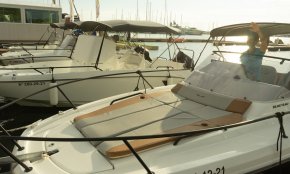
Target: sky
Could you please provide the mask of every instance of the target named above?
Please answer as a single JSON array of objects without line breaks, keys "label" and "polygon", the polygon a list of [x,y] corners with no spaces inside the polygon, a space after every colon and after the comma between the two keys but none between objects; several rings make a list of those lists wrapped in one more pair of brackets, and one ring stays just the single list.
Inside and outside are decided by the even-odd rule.
[{"label": "sky", "polygon": [[[290,23],[290,0],[100,0],[100,14],[98,20],[123,19],[129,19],[133,20],[137,19],[142,20],[149,20],[169,25],[170,21],[174,21],[181,26],[195,27],[202,30],[208,30],[225,25],[247,22],[283,22]],[[81,20],[96,20],[96,0],[74,0],[78,12],[80,16]],[[51,0],[10,0],[10,2],[17,2],[42,3],[51,4]],[[57,0],[55,1],[60,2],[64,12],[69,13],[69,0]],[[0,2],[7,2],[7,0],[0,0]]]}]

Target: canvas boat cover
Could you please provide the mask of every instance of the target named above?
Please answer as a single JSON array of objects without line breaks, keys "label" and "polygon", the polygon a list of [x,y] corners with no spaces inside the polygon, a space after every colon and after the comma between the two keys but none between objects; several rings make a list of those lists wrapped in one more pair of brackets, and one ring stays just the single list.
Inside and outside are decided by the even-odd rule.
[{"label": "canvas boat cover", "polygon": [[126,32],[130,32],[151,33],[164,33],[179,34],[180,30],[170,27],[154,22],[148,21],[144,21],[124,20],[110,20],[106,21],[97,21],[99,22],[93,21],[87,21],[83,22],[80,24],[80,28],[84,31],[94,31],[92,30],[101,31],[105,31]]},{"label": "canvas boat cover", "polygon": [[[239,24],[229,25],[213,29],[210,33],[211,38],[212,37],[231,36],[239,36],[248,35],[248,34],[250,31],[251,27],[251,23],[241,23],[243,24]],[[257,23],[263,32],[264,33],[269,36],[278,35],[290,34],[290,24],[286,23]]]}]

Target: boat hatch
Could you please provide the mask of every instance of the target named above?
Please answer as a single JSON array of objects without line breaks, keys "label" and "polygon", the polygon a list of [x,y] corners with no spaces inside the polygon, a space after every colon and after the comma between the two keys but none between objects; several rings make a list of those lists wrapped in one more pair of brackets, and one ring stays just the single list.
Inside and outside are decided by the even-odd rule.
[{"label": "boat hatch", "polygon": [[[71,142],[55,142],[45,141],[45,149],[48,151],[52,151],[57,148],[58,153],[50,156],[49,161],[53,162],[53,166],[58,166],[58,168],[63,170],[68,173],[97,173],[101,171],[105,171],[112,170],[113,168],[112,164],[107,161],[93,146],[91,146],[89,142],[77,142],[79,143]],[[57,137],[60,138],[62,137],[79,138],[83,136],[75,128],[70,122],[66,122],[63,127],[62,125],[52,128],[47,135],[47,138],[55,138]],[[51,171],[51,173],[57,173],[57,171]]]}]

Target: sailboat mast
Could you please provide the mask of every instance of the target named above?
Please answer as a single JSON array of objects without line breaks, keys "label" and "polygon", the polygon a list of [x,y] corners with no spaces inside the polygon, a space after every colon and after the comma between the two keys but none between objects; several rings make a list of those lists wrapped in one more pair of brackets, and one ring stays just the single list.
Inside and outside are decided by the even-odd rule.
[{"label": "sailboat mast", "polygon": [[96,20],[98,20],[100,13],[100,5],[99,0],[96,0]]},{"label": "sailboat mast", "polygon": [[148,0],[146,0],[146,22],[148,19]]},{"label": "sailboat mast", "polygon": [[164,25],[167,25],[167,21],[168,23],[167,18],[167,0],[165,0],[165,7],[164,20]]},{"label": "sailboat mast", "polygon": [[75,0],[69,0],[70,10],[70,19],[73,23],[74,19],[74,12],[73,8],[75,7],[73,7],[74,1]]},{"label": "sailboat mast", "polygon": [[137,1],[137,9],[136,16],[136,20],[139,20],[139,5],[138,0]]}]

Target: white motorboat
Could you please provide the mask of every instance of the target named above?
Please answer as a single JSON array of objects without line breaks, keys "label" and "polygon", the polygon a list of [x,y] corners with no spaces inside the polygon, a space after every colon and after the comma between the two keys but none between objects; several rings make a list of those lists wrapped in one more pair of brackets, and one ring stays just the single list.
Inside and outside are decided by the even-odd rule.
[{"label": "white motorboat", "polygon": [[[25,63],[40,62],[60,60],[64,60],[68,59],[71,55],[72,50],[74,47],[77,37],[77,35],[72,33],[68,35],[68,30],[72,30],[79,27],[77,23],[71,23],[68,25],[57,23],[51,23],[50,25],[54,32],[49,31],[53,36],[58,35],[62,35],[62,39],[56,40],[54,38],[52,43],[50,43],[49,38],[46,43],[41,45],[36,44],[28,45],[19,44],[12,46],[8,47],[9,52],[3,53],[0,57],[0,64],[4,66],[9,65],[23,64]],[[62,31],[58,33],[61,29]]]},{"label": "white motorboat", "polygon": [[[228,59],[216,59],[224,52],[219,53],[209,57],[209,63],[193,71],[187,79],[175,85],[127,93],[92,102],[60,113],[42,121],[35,122],[19,137],[0,136],[3,140],[12,139],[18,140],[18,146],[25,148],[22,150],[15,147],[11,155],[17,162],[11,167],[12,173],[53,173],[57,174],[70,173],[97,173],[108,174],[131,173],[152,173],[159,174],[164,173],[201,174],[212,173],[219,174],[254,173],[279,164],[290,159],[290,142],[287,136],[290,132],[289,97],[288,73],[279,73],[279,68],[283,66],[289,68],[289,59],[264,56],[265,60],[274,60],[272,66],[262,65],[262,81],[253,81],[247,78],[240,64],[224,61]],[[212,30],[211,37],[235,35],[240,35],[249,29],[250,23],[222,27]],[[268,34],[272,35],[289,33],[290,24],[268,23],[258,23],[261,29]],[[10,158],[4,158],[0,161],[6,161]],[[282,62],[277,64],[275,60]]]},{"label": "white motorboat", "polygon": [[[104,36],[84,35],[80,35],[77,40],[76,45],[69,60],[29,63],[20,65],[6,66],[1,69],[0,76],[0,95],[9,100],[17,98],[21,98],[36,91],[58,84],[67,83],[71,81],[89,78],[91,79],[70,85],[66,85],[57,89],[53,92],[52,91],[33,96],[24,100],[23,105],[46,105],[71,106],[71,103],[78,105],[113,95],[145,88],[174,84],[182,80],[190,73],[190,69],[184,67],[184,63],[177,62],[175,59],[169,60],[167,59],[155,58],[150,62],[144,59],[143,54],[135,52],[135,50],[130,49],[123,53],[116,54],[116,43],[112,40]],[[146,21],[118,21],[88,22],[81,24],[82,30],[86,31],[92,27],[99,31],[110,31],[123,32],[127,31],[134,32],[174,33],[176,31],[166,26],[157,23]],[[69,102],[66,96],[70,97]]]}]

